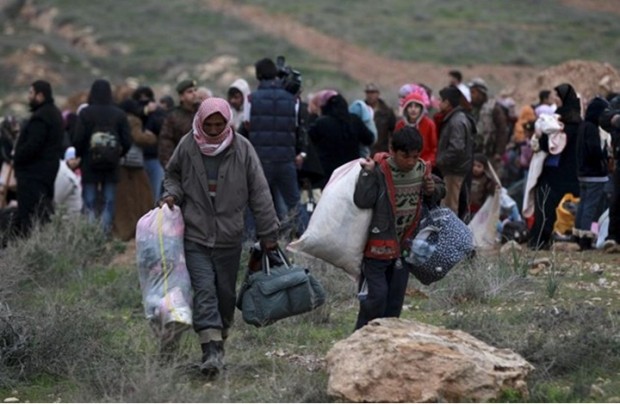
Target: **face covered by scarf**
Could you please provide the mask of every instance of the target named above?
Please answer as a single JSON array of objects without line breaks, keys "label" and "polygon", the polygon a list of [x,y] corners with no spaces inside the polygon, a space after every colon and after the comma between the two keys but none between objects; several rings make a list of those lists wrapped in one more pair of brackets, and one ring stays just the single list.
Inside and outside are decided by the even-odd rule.
[{"label": "face covered by scarf", "polygon": [[[227,148],[231,143],[234,136],[234,132],[230,125],[231,121],[232,112],[227,101],[221,98],[212,97],[202,101],[193,121],[193,136],[202,154],[209,156],[216,156]],[[226,126],[222,132],[215,136],[211,136],[206,133],[203,128],[203,123],[207,118],[216,113],[222,114],[226,122]]]}]

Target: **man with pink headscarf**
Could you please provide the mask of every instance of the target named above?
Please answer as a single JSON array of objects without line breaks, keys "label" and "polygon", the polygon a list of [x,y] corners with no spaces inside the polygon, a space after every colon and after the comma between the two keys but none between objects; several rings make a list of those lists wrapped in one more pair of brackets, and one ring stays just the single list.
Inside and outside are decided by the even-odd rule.
[{"label": "man with pink headscarf", "polygon": [[184,245],[186,262],[194,292],[193,311],[193,326],[199,337],[203,354],[200,369],[206,376],[215,377],[223,370],[224,344],[234,319],[235,301],[235,291],[244,231],[244,213],[248,205],[255,217],[257,233],[264,251],[276,248],[279,225],[269,188],[256,152],[248,140],[234,131],[231,126],[232,113],[227,100],[211,97],[202,102],[194,118],[192,131],[181,139],[166,168],[164,183],[164,193],[159,205],[168,204],[171,208],[176,205],[181,207],[185,224]]}]

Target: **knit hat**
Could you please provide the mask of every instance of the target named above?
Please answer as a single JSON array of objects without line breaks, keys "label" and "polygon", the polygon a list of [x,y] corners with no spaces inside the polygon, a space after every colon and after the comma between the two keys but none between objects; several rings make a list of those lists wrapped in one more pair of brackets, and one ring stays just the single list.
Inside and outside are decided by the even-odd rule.
[{"label": "knit hat", "polygon": [[195,80],[187,79],[178,83],[176,87],[176,90],[178,94],[182,94],[183,93],[188,89],[197,85]]},{"label": "knit hat", "polygon": [[423,108],[428,109],[430,106],[430,101],[427,93],[422,87],[415,85],[412,90],[405,98],[401,99],[400,103],[400,107],[404,109],[409,103],[414,102],[421,104]]},{"label": "knit hat", "polygon": [[407,83],[407,84],[402,85],[399,90],[398,95],[400,99],[407,97],[413,90],[413,86],[415,85],[411,83]]}]

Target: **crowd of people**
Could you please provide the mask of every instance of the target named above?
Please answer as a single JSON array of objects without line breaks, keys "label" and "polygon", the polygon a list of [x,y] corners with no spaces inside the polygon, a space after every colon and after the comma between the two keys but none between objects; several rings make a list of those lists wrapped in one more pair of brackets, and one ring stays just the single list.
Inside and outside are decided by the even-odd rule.
[{"label": "crowd of people", "polygon": [[[225,341],[233,320],[236,282],[244,240],[259,241],[264,251],[276,248],[279,239],[293,240],[302,234],[335,168],[358,158],[362,167],[354,197],[357,206],[374,211],[358,287],[368,289],[368,298],[361,303],[356,328],[360,328],[373,318],[400,315],[408,276],[401,260],[404,240],[415,232],[422,202],[445,206],[468,223],[489,197],[501,192],[515,201],[501,219],[523,222],[529,230],[529,248],[546,250],[555,240],[571,238],[583,250],[593,247],[598,216],[609,207],[609,228],[604,251],[619,252],[620,232],[618,216],[620,169],[615,163],[620,155],[620,95],[610,92],[584,101],[569,82],[539,92],[539,100],[518,110],[510,97],[495,97],[482,77],[465,81],[458,70],[447,72],[446,85],[436,92],[423,83],[405,83],[398,91],[399,106],[393,109],[381,96],[380,88],[372,82],[365,86],[365,98],[349,101],[336,89],[321,89],[303,98],[301,74],[266,57],[255,63],[257,86],[254,90],[243,77],[234,81],[221,99],[189,78],[176,85],[178,104],[167,94],[158,100],[150,86],[137,87],[127,99],[115,100],[109,80],[94,80],[87,101],[75,111],[60,111],[54,101],[51,84],[39,79],[29,87],[30,118],[22,122],[8,115],[1,124],[0,155],[3,171],[1,207],[15,211],[12,235],[26,238],[36,220],[46,223],[55,210],[65,215],[84,214],[90,221],[99,223],[105,235],[131,240],[138,219],[155,206],[181,207],[185,222],[185,254],[194,294],[193,322],[203,350],[201,370],[210,376],[222,371]],[[580,198],[570,235],[555,232],[556,208],[568,193]]]}]

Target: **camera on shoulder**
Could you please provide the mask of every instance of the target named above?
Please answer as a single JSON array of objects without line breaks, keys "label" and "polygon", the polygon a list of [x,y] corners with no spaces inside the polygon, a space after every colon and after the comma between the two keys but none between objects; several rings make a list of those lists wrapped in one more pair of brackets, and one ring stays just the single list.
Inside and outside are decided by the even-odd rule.
[{"label": "camera on shoulder", "polygon": [[295,70],[286,64],[285,56],[279,55],[276,60],[276,64],[278,71],[278,77],[282,82],[283,88],[292,94],[296,95],[300,92],[302,84],[302,79],[300,71]]}]

